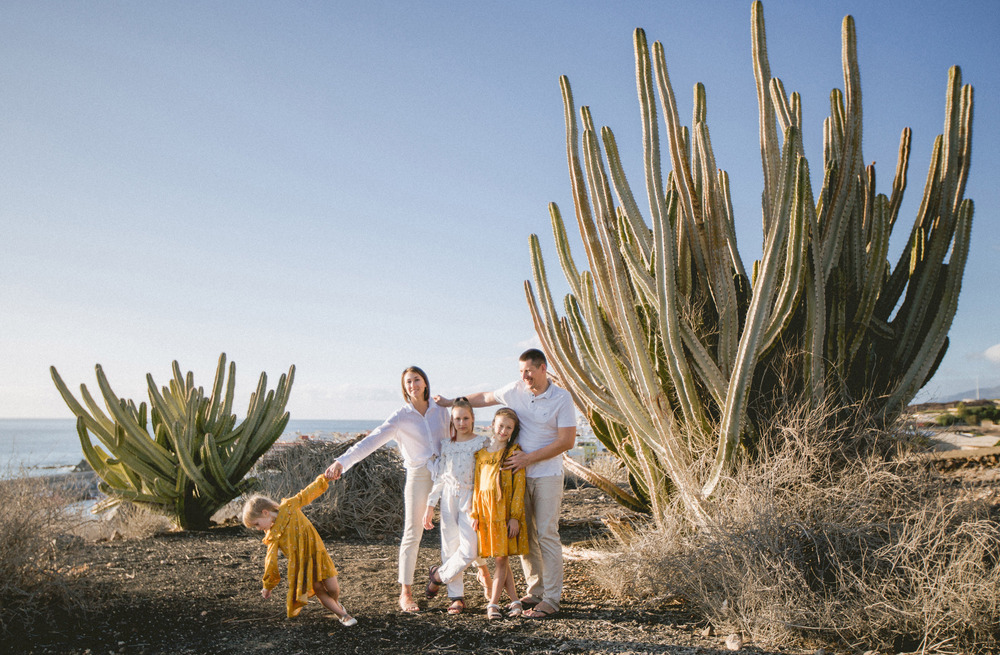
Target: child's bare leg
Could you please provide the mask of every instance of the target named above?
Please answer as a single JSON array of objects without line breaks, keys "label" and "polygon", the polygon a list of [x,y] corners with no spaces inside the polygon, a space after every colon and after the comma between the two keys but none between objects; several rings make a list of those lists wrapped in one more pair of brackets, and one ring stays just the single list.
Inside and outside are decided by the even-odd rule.
[{"label": "child's bare leg", "polygon": [[478,566],[477,578],[482,585],[486,598],[489,599],[492,589],[493,581],[489,570],[485,563],[481,566]]},{"label": "child's bare leg", "polygon": [[339,601],[340,588],[336,575],[319,582],[314,585],[314,591],[317,597],[324,606],[339,617],[347,617],[349,616],[346,610]]},{"label": "child's bare leg", "polygon": [[516,585],[512,570],[508,564],[507,573],[505,580],[505,589],[511,601],[519,601],[519,595],[517,594]]},{"label": "child's bare leg", "polygon": [[495,557],[495,562],[492,586],[489,603],[498,605],[506,584],[506,578],[511,575],[508,559],[506,556]]}]

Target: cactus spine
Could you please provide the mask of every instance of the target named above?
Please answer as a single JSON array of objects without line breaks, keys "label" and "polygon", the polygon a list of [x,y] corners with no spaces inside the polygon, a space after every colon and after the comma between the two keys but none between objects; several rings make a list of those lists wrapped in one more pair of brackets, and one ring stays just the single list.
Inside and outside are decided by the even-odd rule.
[{"label": "cactus spine", "polygon": [[173,377],[168,386],[158,389],[151,375],[147,375],[149,405],[121,399],[114,393],[99,363],[95,370],[107,415],[83,384],[79,389],[86,408],[77,401],[53,366],[50,370],[56,387],[75,416],[85,458],[101,479],[100,488],[110,498],[98,506],[103,509],[125,500],[140,504],[170,516],[181,529],[206,529],[214,512],[245,491],[249,483],[244,477],[255,462],[281,436],[290,416],[285,410],[294,376],[294,365],[280,378],[276,389],[268,392],[266,374],[262,373],[243,422],[238,424],[232,411],[235,382],[235,363],[231,363],[226,377],[226,355],[221,354],[210,396],[206,396],[202,387],[195,387],[192,371],[183,376],[177,361],[173,361]]},{"label": "cactus spine", "polygon": [[[787,397],[814,407],[864,403],[864,413],[890,422],[931,376],[944,354],[968,252],[973,205],[963,197],[971,153],[972,91],[955,66],[949,73],[944,134],[937,139],[922,202],[907,245],[894,267],[887,261],[889,240],[905,189],[910,147],[910,129],[903,130],[891,196],[875,193],[875,167],[863,165],[861,91],[853,18],[845,17],[842,28],[844,89],[830,93],[831,114],[824,122],[823,183],[815,198],[801,139],[801,100],[769,72],[762,4],[753,3],[751,24],[763,171],[763,257],[747,273],[737,248],[728,175],[717,168],[706,121],[707,105],[704,87],[696,85],[692,128],[681,125],[661,43],[649,47],[641,28],[634,35],[637,86],[643,130],[644,174],[649,221],[642,214],[622,169],[614,136],[606,126],[597,134],[589,108],[581,107],[579,124],[568,80],[561,77],[568,159],[576,216],[590,269],[580,271],[573,258],[559,208],[549,205],[558,260],[570,288],[560,317],[551,295],[538,237],[530,236],[533,281],[524,285],[537,334],[600,440],[626,464],[632,493],[626,504],[640,505],[660,517],[668,496],[676,492],[694,523],[703,523],[703,507],[743,448],[752,449],[761,426],[769,424]],[[670,172],[662,174],[657,97],[666,133]]]}]

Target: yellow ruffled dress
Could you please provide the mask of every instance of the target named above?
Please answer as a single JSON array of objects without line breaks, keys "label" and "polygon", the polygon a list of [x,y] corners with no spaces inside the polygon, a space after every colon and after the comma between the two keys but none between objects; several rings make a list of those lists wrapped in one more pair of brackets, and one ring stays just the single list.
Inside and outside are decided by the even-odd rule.
[{"label": "yellow ruffled dress", "polygon": [[[528,551],[528,536],[525,521],[525,470],[521,469],[515,472],[501,470],[503,451],[491,452],[484,448],[475,453],[474,491],[471,518],[479,521],[478,534],[479,557],[491,557],[517,555],[526,555]],[[508,519],[518,519],[519,531],[516,537],[508,537]],[[514,446],[511,452],[517,451],[520,447]]]},{"label": "yellow ruffled dress", "polygon": [[339,575],[318,533],[301,509],[327,490],[328,482],[322,474],[308,486],[293,497],[282,500],[274,524],[265,534],[262,542],[267,545],[263,583],[265,589],[272,589],[279,583],[278,552],[283,553],[287,559],[288,592],[286,604],[287,616],[291,618],[297,616],[314,593],[313,586],[320,581]]}]

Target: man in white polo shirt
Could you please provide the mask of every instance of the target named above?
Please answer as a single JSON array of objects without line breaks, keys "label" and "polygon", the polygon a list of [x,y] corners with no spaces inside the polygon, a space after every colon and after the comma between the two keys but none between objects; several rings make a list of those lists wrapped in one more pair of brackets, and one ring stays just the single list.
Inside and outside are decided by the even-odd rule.
[{"label": "man in white polo shirt", "polygon": [[[520,380],[495,391],[468,394],[467,398],[474,407],[502,404],[516,411],[520,422],[519,444],[522,451],[511,454],[504,468],[526,470],[526,519],[529,538],[529,554],[520,558],[528,588],[522,604],[534,607],[524,611],[525,618],[546,618],[559,610],[563,581],[562,549],[558,529],[563,491],[562,454],[575,446],[576,420],[572,398],[568,392],[548,380],[546,358],[540,350],[530,348],[519,357]],[[450,407],[450,400],[434,398],[440,404]]]}]

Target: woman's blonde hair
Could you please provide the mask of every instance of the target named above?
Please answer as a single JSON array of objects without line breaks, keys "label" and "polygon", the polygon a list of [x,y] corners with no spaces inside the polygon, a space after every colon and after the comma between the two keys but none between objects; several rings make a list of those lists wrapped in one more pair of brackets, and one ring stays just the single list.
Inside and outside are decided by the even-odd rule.
[{"label": "woman's blonde hair", "polygon": [[275,512],[279,511],[279,504],[269,497],[257,494],[248,498],[244,505],[242,516],[243,524],[248,528],[252,528],[251,522],[261,517],[264,510],[269,510]]}]

